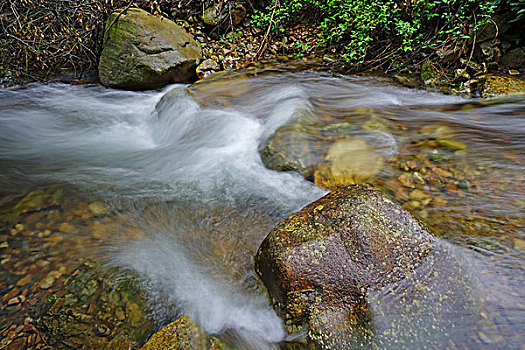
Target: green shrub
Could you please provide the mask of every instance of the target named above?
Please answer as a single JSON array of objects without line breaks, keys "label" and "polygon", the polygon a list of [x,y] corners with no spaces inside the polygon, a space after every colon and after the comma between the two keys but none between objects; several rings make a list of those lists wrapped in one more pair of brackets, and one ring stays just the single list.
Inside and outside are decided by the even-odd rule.
[{"label": "green shrub", "polygon": [[493,0],[439,0],[435,1],[411,0],[280,0],[267,7],[265,11],[255,14],[254,24],[264,27],[271,26],[273,35],[277,36],[285,32],[287,28],[299,22],[320,29],[320,35],[314,44],[327,48],[337,48],[347,62],[362,63],[366,60],[382,55],[384,61],[390,60],[397,56],[421,56],[445,49],[467,39],[469,32],[474,27],[484,25],[494,11],[495,5]]}]

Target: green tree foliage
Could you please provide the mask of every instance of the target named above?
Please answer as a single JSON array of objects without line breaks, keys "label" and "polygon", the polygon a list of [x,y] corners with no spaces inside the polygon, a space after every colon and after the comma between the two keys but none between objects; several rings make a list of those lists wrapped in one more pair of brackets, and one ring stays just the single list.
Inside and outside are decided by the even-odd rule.
[{"label": "green tree foliage", "polygon": [[293,24],[302,23],[322,30],[315,44],[325,48],[337,48],[345,60],[352,63],[363,63],[368,60],[382,63],[394,61],[398,58],[415,58],[452,50],[466,50],[465,44],[471,32],[486,23],[496,8],[495,0],[438,0],[434,1],[418,0],[276,0],[263,12],[259,12],[255,18],[255,23],[264,27],[271,26],[274,37],[281,35]]}]

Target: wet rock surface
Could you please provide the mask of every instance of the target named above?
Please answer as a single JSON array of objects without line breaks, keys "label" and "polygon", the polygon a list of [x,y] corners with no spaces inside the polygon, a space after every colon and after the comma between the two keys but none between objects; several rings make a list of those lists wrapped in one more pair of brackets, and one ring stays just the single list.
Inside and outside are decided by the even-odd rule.
[{"label": "wet rock surface", "polygon": [[299,111],[296,120],[281,127],[270,137],[260,152],[262,161],[268,168],[279,171],[292,171],[297,172],[321,187],[330,189],[351,184],[361,183],[371,178],[381,171],[385,162],[389,158],[390,152],[389,148],[395,147],[395,143],[389,133],[388,123],[384,124],[381,118],[367,117],[365,112],[366,122],[359,124],[339,119],[319,118],[308,111]]},{"label": "wet rock surface", "polygon": [[153,334],[150,338],[141,348],[141,350],[156,350],[160,349],[167,350],[221,350],[225,348],[218,338],[210,336],[197,325],[190,317],[183,315]]},{"label": "wet rock surface", "polygon": [[[46,337],[49,344],[57,347],[76,348],[105,349],[107,344],[118,338],[118,344],[129,344],[125,348],[137,348],[154,330],[153,322],[148,318],[148,308],[144,293],[140,291],[131,278],[116,278],[118,272],[105,270],[99,263],[87,262],[75,270],[60,289],[52,291],[47,300],[41,300],[33,309],[33,314],[39,328]],[[116,349],[114,343],[107,348]],[[125,349],[119,345],[118,349]]]},{"label": "wet rock surface", "polygon": [[307,325],[309,340],[317,347],[326,349],[347,347],[366,342],[370,335],[370,318],[366,298],[367,289],[378,289],[401,280],[416,269],[432,250],[433,239],[425,228],[407,212],[393,203],[376,190],[364,185],[354,185],[338,189],[283,220],[266,238],[259,249],[255,258],[255,269],[267,288],[275,308],[284,319],[289,331],[294,333]]},{"label": "wet rock surface", "polygon": [[482,87],[481,96],[485,98],[507,97],[516,96],[525,96],[525,81],[518,77],[514,77],[494,75],[486,75],[477,79],[483,81]]},{"label": "wet rock surface", "polygon": [[106,33],[104,39],[104,44],[99,65],[99,76],[102,84],[110,87],[135,90],[156,88],[170,83],[185,82],[195,76],[194,70],[202,55],[200,46],[184,29],[168,19],[151,15],[140,9],[132,8],[123,13],[113,13],[109,18],[106,24]]}]

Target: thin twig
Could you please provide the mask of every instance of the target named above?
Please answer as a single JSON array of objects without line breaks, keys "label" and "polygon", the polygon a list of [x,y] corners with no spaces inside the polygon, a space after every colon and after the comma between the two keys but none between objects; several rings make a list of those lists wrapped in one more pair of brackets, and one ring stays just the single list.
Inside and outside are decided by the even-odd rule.
[{"label": "thin twig", "polygon": [[120,12],[117,15],[113,20],[108,27],[108,29],[107,27],[104,32],[104,36],[105,38],[107,34],[114,24],[119,18],[123,13],[124,13],[132,6],[133,2],[134,1],[130,1],[126,7]]},{"label": "thin twig", "polygon": [[255,55],[256,59],[259,59],[264,53],[268,45],[268,36],[271,30],[274,17],[277,7],[279,4],[279,0],[275,0],[274,3],[274,7],[271,16],[269,24],[267,30],[259,48]]}]

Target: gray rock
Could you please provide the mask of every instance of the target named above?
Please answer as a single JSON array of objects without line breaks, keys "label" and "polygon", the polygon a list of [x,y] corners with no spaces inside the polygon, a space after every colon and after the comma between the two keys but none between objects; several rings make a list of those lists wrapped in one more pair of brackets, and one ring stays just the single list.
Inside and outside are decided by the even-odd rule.
[{"label": "gray rock", "polygon": [[199,78],[204,78],[220,70],[220,66],[219,65],[215,60],[211,59],[208,59],[204,61],[197,67],[196,72]]},{"label": "gray rock", "polygon": [[215,3],[204,11],[202,18],[203,22],[209,27],[215,27],[219,26],[221,29],[225,29],[232,25],[235,26],[241,23],[246,16],[247,11],[244,5],[240,3],[236,2],[232,4],[232,2],[226,2],[221,7],[221,3]]},{"label": "gray rock", "polygon": [[518,47],[506,53],[501,57],[500,61],[500,65],[509,68],[515,68],[519,69],[525,67],[525,48],[521,47]]},{"label": "gray rock", "polygon": [[103,48],[99,64],[99,77],[102,84],[109,87],[134,90],[157,88],[169,83],[186,82],[195,76],[195,68],[202,56],[201,47],[184,29],[168,19],[152,15],[140,9],[131,8],[119,16],[118,12],[112,13],[107,22]]}]

